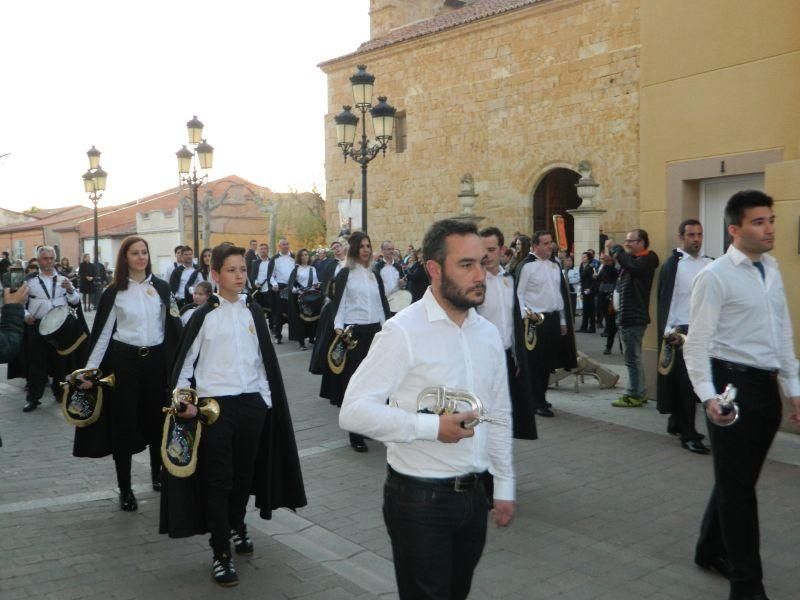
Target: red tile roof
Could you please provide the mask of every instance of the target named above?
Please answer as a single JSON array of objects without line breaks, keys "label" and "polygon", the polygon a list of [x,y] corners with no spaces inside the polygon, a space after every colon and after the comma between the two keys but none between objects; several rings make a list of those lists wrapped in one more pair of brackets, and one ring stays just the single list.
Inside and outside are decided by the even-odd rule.
[{"label": "red tile roof", "polygon": [[546,0],[475,0],[475,2],[458,9],[445,12],[429,19],[420,21],[392,30],[382,37],[376,38],[362,44],[355,52],[322,62],[318,66],[323,67],[345,58],[350,58],[366,52],[382,48],[408,40],[428,35],[508,12],[541,2]]},{"label": "red tile roof", "polygon": [[39,211],[35,213],[24,213],[32,216],[41,215],[42,212],[46,214],[35,221],[31,221],[15,224],[0,228],[0,233],[6,233],[39,229],[68,221],[76,220],[92,214],[92,209],[79,205],[74,205],[57,209],[50,209]]}]

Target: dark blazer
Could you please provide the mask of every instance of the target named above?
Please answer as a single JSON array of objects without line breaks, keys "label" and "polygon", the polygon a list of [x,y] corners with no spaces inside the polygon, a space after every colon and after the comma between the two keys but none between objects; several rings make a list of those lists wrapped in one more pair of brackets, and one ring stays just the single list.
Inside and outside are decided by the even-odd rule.
[{"label": "dark blazer", "polygon": [[[270,520],[273,510],[284,507],[294,510],[307,504],[292,422],[281,372],[262,308],[254,301],[248,299],[248,307],[253,318],[270,389],[272,406],[265,419],[255,466],[251,491],[261,518]],[[165,471],[161,493],[159,532],[174,537],[186,537],[207,532],[204,510],[205,503],[200,479],[203,465],[202,458],[193,477],[175,478]],[[213,296],[194,313],[182,336],[170,380],[171,389],[175,387],[184,361],[208,314],[219,306],[219,298]]]},{"label": "dark blazer", "polygon": [[655,272],[659,264],[659,258],[654,252],[650,251],[646,254],[635,256],[624,251],[621,246],[615,246],[612,250],[612,254],[621,267],[620,275],[617,284],[617,289],[619,296],[619,308],[617,316],[618,325],[622,327],[631,326],[643,326],[650,323],[649,306],[651,290]]}]

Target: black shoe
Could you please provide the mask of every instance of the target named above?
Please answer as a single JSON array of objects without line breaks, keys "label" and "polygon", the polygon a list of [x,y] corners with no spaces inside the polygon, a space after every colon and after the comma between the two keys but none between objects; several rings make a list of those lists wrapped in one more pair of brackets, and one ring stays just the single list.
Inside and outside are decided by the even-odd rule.
[{"label": "black shoe", "polygon": [[217,584],[226,587],[232,587],[238,585],[239,581],[231,556],[223,554],[218,556],[214,556],[211,573],[212,577]]},{"label": "black shoe", "polygon": [[244,524],[239,530],[232,529],[230,539],[234,546],[235,552],[240,555],[252,555],[254,551],[254,546],[250,537],[248,536],[246,527]]},{"label": "black shoe", "polygon": [[605,348],[603,351],[603,354],[606,355],[610,355],[612,352],[613,351],[609,348]]},{"label": "black shoe", "polygon": [[553,411],[548,407],[540,407],[535,409],[535,414],[542,417],[546,417],[550,418],[555,416]]},{"label": "black shoe", "polygon": [[608,332],[606,331],[602,331],[600,335],[605,338],[608,337]]},{"label": "black shoe", "polygon": [[695,556],[694,561],[696,565],[705,570],[714,572],[726,578],[730,578],[730,567],[727,560],[721,557],[706,558],[702,558]]},{"label": "black shoe", "polygon": [[300,350],[304,350],[304,351],[308,349],[306,345],[303,343],[301,343],[299,347],[300,347]]},{"label": "black shoe", "polygon": [[138,507],[137,501],[133,493],[132,489],[120,490],[120,506],[123,511],[130,512],[136,511]]},{"label": "black shoe", "polygon": [[701,454],[705,455],[710,453],[710,449],[703,444],[701,440],[690,440],[688,441],[682,441],[681,446],[687,450],[694,453]]},{"label": "black shoe", "polygon": [[277,337],[276,340],[276,344],[278,345],[282,344],[282,339],[281,337]]},{"label": "black shoe", "polygon": [[353,450],[359,453],[365,453],[369,450],[364,440],[356,440],[351,442],[351,446]]},{"label": "black shoe", "polygon": [[37,408],[41,403],[39,400],[28,400],[24,406],[23,408],[23,412],[31,412]]},{"label": "black shoe", "polygon": [[746,593],[742,594],[742,593],[731,592],[729,596],[729,600],[769,600],[769,599],[764,592],[758,592],[751,594]]}]

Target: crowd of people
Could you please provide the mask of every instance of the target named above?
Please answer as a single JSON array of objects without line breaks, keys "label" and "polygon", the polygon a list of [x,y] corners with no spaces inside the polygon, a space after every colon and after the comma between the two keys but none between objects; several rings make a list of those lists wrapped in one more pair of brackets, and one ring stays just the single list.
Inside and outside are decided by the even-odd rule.
[{"label": "crowd of people", "polygon": [[[800,385],[787,304],[776,262],[767,254],[775,242],[772,200],[761,192],[739,192],[728,201],[725,220],[733,243],[717,261],[702,255],[702,223],[692,218],[679,224],[678,246],[661,267],[644,229],[631,229],[620,243],[603,239],[599,256],[586,250],[578,261],[557,249],[550,231],[514,235],[508,247],[502,230],[450,219],[432,223],[419,250],[410,244],[402,254],[389,239],[375,247],[368,234],[358,231],[324,249],[292,251],[286,238],[278,241],[275,255],[267,243],[252,239],[248,251],[227,242],[201,251],[196,265],[192,247],[175,247],[175,262],[165,280],[153,275],[147,241],[134,235],[121,243],[112,280],[93,305],[98,310],[89,334],[74,279],[56,270],[54,249],[42,246],[37,253],[38,270],[16,292],[7,291],[2,326],[5,357],[19,344],[19,305],[25,303],[22,360],[8,375],[28,377],[26,412],[37,408],[50,374],[54,387],[74,369],[70,394],[97,390],[102,374],[114,373],[113,400],[95,405],[98,418],[75,428],[75,456],[114,457],[122,511],[138,510],[131,482],[131,456],[149,446],[152,487],[161,493],[160,532],[176,537],[210,533],[213,580],[225,587],[239,583],[231,552],[247,556],[255,551],[244,521],[249,495],[255,495],[260,517],[269,519],[274,508],[305,506],[306,497],[284,384],[273,344],[281,344],[285,333],[302,348],[311,347],[309,371],[321,376],[319,396],[340,407],[339,422],[355,452],[368,452],[370,439],[386,444],[388,461],[383,510],[401,598],[466,598],[484,547],[489,517],[501,528],[510,524],[516,511],[512,439],[537,439],[536,417],[556,416],[546,394],[552,372],[577,368],[576,333],[604,331],[609,352],[619,336],[628,373],[628,387],[612,406],[637,409],[648,401],[641,346],[650,318],[650,293],[655,282],[659,365],[656,395],[658,410],[670,416],[666,426],[692,454],[709,453],[694,425],[696,405],[703,402],[712,444],[715,479],[694,558],[698,566],[727,576],[733,600],[765,600],[758,544],[757,478],[780,421],[780,386],[795,408],[791,420],[800,426]],[[80,336],[60,346],[39,325],[64,306],[73,308]],[[179,470],[171,469],[172,445],[181,430],[200,427],[206,422],[199,448]],[[200,419],[203,400],[215,399],[216,421]],[[171,408],[172,429],[162,428],[164,407]],[[737,404],[728,403],[729,383],[738,389]]]}]

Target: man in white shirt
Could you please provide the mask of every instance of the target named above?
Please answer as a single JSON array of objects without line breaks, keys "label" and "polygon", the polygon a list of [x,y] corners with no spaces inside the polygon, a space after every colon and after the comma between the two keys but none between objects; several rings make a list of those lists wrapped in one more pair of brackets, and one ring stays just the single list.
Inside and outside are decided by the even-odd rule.
[{"label": "man in white shirt", "polygon": [[688,331],[691,289],[694,278],[713,259],[699,254],[703,244],[703,228],[701,223],[694,219],[687,219],[680,224],[678,230],[680,245],[664,263],[659,274],[657,301],[658,330],[661,334],[659,338],[659,357],[663,352],[666,343],[674,354],[673,365],[668,373],[659,372],[657,379],[657,409],[663,414],[670,414],[667,429],[668,433],[679,436],[682,447],[693,453],[708,454],[710,450],[702,443],[703,435],[697,432],[695,425],[696,405],[699,401],[692,388],[685,365],[680,335],[670,334],[673,330],[685,336]]},{"label": "man in white shirt", "polygon": [[282,344],[282,329],[288,318],[288,295],[287,284],[295,265],[295,260],[289,249],[289,242],[285,239],[280,239],[278,244],[279,252],[273,259],[272,274],[270,281],[272,291],[275,295],[274,307],[271,314],[273,331],[277,344]]},{"label": "man in white shirt", "polygon": [[[80,295],[74,288],[69,279],[57,273],[54,268],[55,262],[55,249],[49,246],[43,246],[38,249],[39,274],[28,278],[29,293],[25,318],[26,325],[24,355],[27,365],[27,381],[28,391],[23,412],[31,412],[38,407],[48,380],[48,375],[52,374],[52,390],[55,398],[60,401],[61,395],[60,383],[64,380],[66,367],[65,358],[58,355],[54,347],[39,334],[39,323],[54,308],[67,305],[78,308],[80,304]],[[85,330],[82,313],[78,316]]]},{"label": "man in white shirt", "polygon": [[484,303],[475,308],[479,314],[494,324],[500,334],[506,357],[507,375],[513,415],[513,436],[518,439],[537,439],[535,416],[529,396],[514,355],[514,279],[500,264],[500,257],[504,249],[504,235],[498,227],[487,227],[479,232],[486,252],[484,263],[486,271],[486,290]]},{"label": "man in white shirt", "polygon": [[[532,237],[531,253],[517,268],[517,322],[516,327],[517,343],[517,354],[521,364],[524,360],[535,414],[544,417],[553,417],[554,413],[546,399],[546,393],[551,372],[558,368],[571,369],[577,367],[577,361],[574,338],[573,320],[570,311],[567,284],[560,266],[553,257],[553,237],[548,231],[536,231]],[[524,341],[523,321],[529,309],[534,315],[543,314],[545,320],[537,325],[537,342],[533,350],[527,350]]]},{"label": "man in white shirt", "polygon": [[473,573],[485,544],[489,501],[484,484],[490,472],[494,483],[494,521],[499,526],[509,525],[514,513],[514,480],[510,424],[481,422],[471,429],[464,426],[478,414],[472,411],[440,416],[419,408],[420,392],[435,385],[470,392],[484,402],[485,414],[497,421],[511,417],[507,378],[496,376],[505,369],[504,349],[497,329],[473,309],[485,300],[484,249],[474,224],[453,220],[435,222],[424,237],[423,252],[432,283],[422,299],[386,322],[348,386],[340,414],[340,426],[386,443],[388,474],[384,490],[384,518],[390,535],[400,598],[417,600],[427,598],[463,599],[468,596]]},{"label": "man in white shirt", "polygon": [[400,264],[396,259],[395,248],[393,242],[388,240],[381,243],[381,249],[382,257],[375,262],[374,268],[375,272],[380,275],[383,280],[385,292],[387,298],[397,290],[405,288],[405,282],[402,278],[403,274],[402,268]]},{"label": "man in white shirt", "polygon": [[193,264],[193,249],[188,245],[183,247],[181,255],[181,263],[172,271],[169,281],[171,291],[179,307],[192,302],[194,284],[205,279],[203,273]]},{"label": "man in white shirt", "polygon": [[[685,362],[695,392],[705,405],[714,463],[715,484],[704,516],[694,559],[699,566],[721,572],[730,580],[730,600],[766,600],[759,550],[759,532],[756,484],[767,453],[781,421],[780,387],[794,409],[789,421],[800,426],[800,382],[793,341],[793,333],[782,278],[775,259],[767,254],[774,246],[775,230],[772,198],[759,191],[741,191],[731,197],[724,211],[727,231],[733,240],[726,253],[702,270],[694,280],[690,304],[690,330],[684,349]],[[736,386],[739,414],[725,411],[716,397],[729,384]]]},{"label": "man in white shirt", "polygon": [[256,292],[255,297],[260,306],[265,309],[270,308],[269,301],[270,281],[272,277],[271,265],[274,269],[274,265],[269,256],[269,245],[265,243],[258,244],[258,250],[256,258],[248,263],[248,275],[249,285],[252,290]]}]

